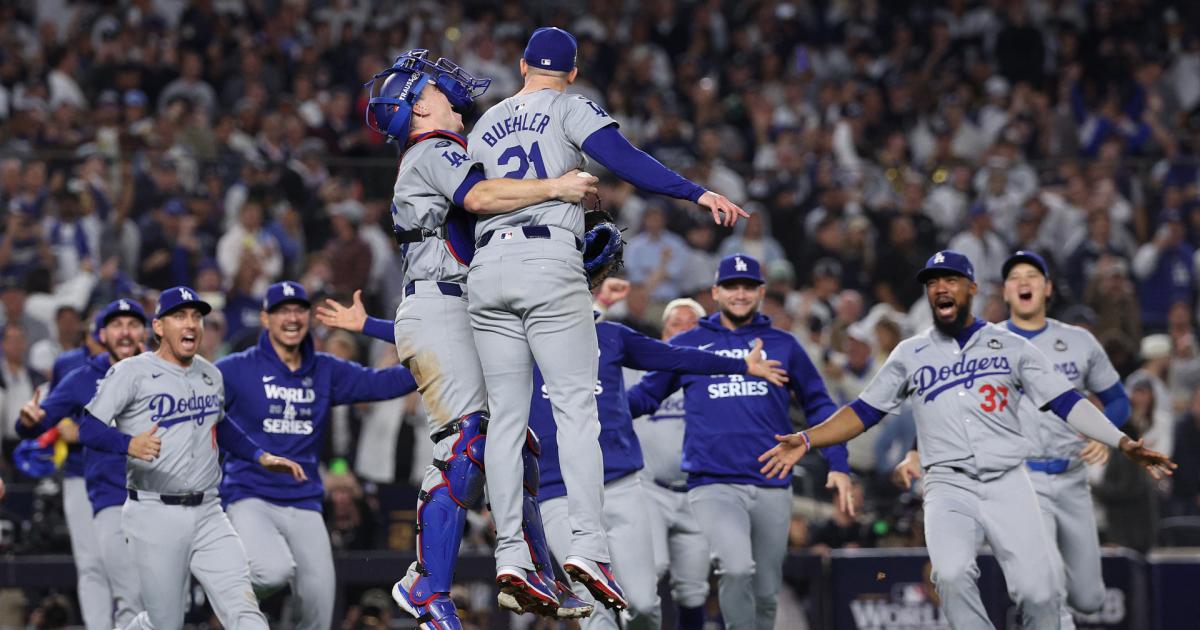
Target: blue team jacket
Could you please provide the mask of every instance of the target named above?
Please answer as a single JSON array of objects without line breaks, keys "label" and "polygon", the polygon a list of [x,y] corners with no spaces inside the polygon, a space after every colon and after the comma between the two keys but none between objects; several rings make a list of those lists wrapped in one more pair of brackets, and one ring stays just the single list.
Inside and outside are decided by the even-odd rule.
[{"label": "blue team jacket", "polygon": [[310,335],[302,344],[302,366],[293,372],[277,356],[264,330],[255,347],[223,358],[216,363],[224,378],[226,419],[233,422],[263,450],[294,460],[304,468],[309,480],[302,482],[268,471],[256,463],[232,457],[225,458],[220,492],[225,505],[247,498],[259,498],[275,504],[321,511],[324,488],[317,469],[329,410],[333,406],[401,397],[417,389],[412,375],[403,366],[379,370],[364,367],[315,350]]},{"label": "blue team jacket", "polygon": [[[609,322],[598,322],[597,329],[600,355],[596,393],[601,429],[599,440],[603,456],[605,484],[642,469],[644,462],[639,442],[634,429],[622,373],[622,366],[643,370],[684,371],[697,374],[744,374],[745,360],[662,343],[622,325]],[[530,426],[541,443],[539,501],[565,496],[566,492],[561,473],[555,422],[542,373],[534,368],[534,390],[530,413]]]},{"label": "blue team jacket", "polygon": [[[98,384],[112,365],[108,353],[101,353],[89,358],[61,378],[40,405],[47,415],[38,426],[30,428],[17,425],[23,437],[35,437],[52,428],[63,418],[81,420],[84,408],[94,397]],[[74,446],[63,471],[68,476],[83,476],[94,514],[108,507],[123,505],[125,499],[126,459],[124,455]]]},{"label": "blue team jacket", "polygon": [[[50,391],[54,390],[65,376],[77,368],[86,364],[90,357],[86,345],[62,353],[58,356],[53,364],[51,378],[49,384]],[[76,477],[84,474],[84,448],[77,444],[71,444],[68,452],[68,456],[63,468],[64,475],[68,477]],[[70,417],[75,418],[72,414]]]},{"label": "blue team jacket", "polygon": [[[683,470],[689,474],[689,487],[715,483],[787,487],[791,479],[767,479],[759,471],[758,456],[776,445],[773,435],[794,432],[788,411],[793,393],[804,411],[810,426],[824,422],[836,409],[820,376],[810,359],[792,334],[771,328],[769,318],[759,314],[750,323],[735,330],[728,330],[721,325],[719,313],[700,320],[699,326],[672,338],[671,344],[708,350],[740,359],[748,354],[755,339],[762,339],[766,358],[781,361],[789,373],[788,387],[775,387],[761,379],[736,377],[686,376],[668,372],[651,372],[629,391],[631,411],[635,417],[653,412],[664,399],[681,386],[684,390],[685,430],[683,453]],[[833,471],[849,472],[847,453],[844,444],[821,449]]]}]

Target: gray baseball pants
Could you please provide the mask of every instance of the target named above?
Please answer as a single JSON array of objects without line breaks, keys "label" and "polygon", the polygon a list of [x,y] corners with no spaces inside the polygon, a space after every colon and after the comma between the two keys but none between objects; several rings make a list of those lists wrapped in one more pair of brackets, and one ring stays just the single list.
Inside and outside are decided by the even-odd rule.
[{"label": "gray baseball pants", "polygon": [[716,560],[719,605],[727,630],[774,630],[777,605],[777,597],[782,581],[782,565],[787,552],[787,540],[791,517],[792,497],[790,489],[730,484],[708,484],[688,490],[688,500]]},{"label": "gray baseball pants", "polygon": [[522,489],[524,470],[521,453],[525,443],[532,392],[532,370],[535,360],[545,378],[556,423],[561,470],[568,494],[568,509],[572,539],[571,554],[602,562],[609,562],[609,548],[603,520],[603,464],[598,438],[600,430],[594,391],[598,368],[598,349],[591,297],[573,233],[549,227],[550,238],[526,238],[520,229],[499,230],[489,243],[476,252],[468,274],[469,312],[486,385],[490,417],[485,457],[488,495],[497,531],[496,565],[534,569],[522,532]]},{"label": "gray baseball pants", "polygon": [[265,597],[291,583],[294,597],[298,605],[297,630],[315,630],[328,628],[332,622],[335,599],[336,578],[329,538],[321,513],[311,510],[272,504],[257,498],[239,500],[228,506],[226,512],[246,549],[251,582],[258,596]]}]

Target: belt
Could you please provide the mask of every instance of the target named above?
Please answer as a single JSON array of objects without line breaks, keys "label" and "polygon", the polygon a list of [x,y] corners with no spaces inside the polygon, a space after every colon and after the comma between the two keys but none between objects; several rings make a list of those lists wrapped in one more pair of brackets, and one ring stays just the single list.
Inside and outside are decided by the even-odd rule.
[{"label": "belt", "polygon": [[[462,420],[456,420],[432,435],[431,439],[435,445],[443,440],[459,432],[461,429]],[[487,430],[488,418],[484,417],[481,422],[481,434],[486,434]]]},{"label": "belt", "polygon": [[[202,504],[206,495],[202,492],[196,492],[178,495],[159,494],[143,491],[142,494],[147,498],[156,498],[166,505],[189,506],[197,506]],[[139,491],[132,488],[128,490],[128,495],[131,500],[139,501]]]},{"label": "belt", "polygon": [[533,225],[516,228],[504,228],[488,231],[483,234],[476,245],[477,249],[482,248],[492,241],[494,236],[499,233],[499,240],[507,240],[517,232],[521,232],[525,239],[539,239],[566,240],[562,237],[555,239],[555,231],[569,236],[573,239],[575,250],[583,251],[583,242],[576,236],[568,230],[554,226]]},{"label": "belt", "polygon": [[943,464],[936,464],[926,468],[925,470],[929,471],[935,468],[940,468],[961,474],[975,480],[980,480],[980,477],[974,472],[962,467]]},{"label": "belt", "polygon": [[687,488],[686,481],[678,482],[671,484],[665,483],[655,479],[653,483],[660,487],[676,493],[687,493]]},{"label": "belt", "polygon": [[417,291],[418,283],[435,286],[438,291],[447,296],[461,297],[465,294],[462,285],[456,283],[437,281],[415,280],[409,282],[404,289],[405,298],[412,295]]},{"label": "belt", "polygon": [[1068,470],[1070,463],[1070,459],[1049,459],[1047,460],[1029,460],[1025,463],[1030,470],[1052,475],[1062,474]]}]

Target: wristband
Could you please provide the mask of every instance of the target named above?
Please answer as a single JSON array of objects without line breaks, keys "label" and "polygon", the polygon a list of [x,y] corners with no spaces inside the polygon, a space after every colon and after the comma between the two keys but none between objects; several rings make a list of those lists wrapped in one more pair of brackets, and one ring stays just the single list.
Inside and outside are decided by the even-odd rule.
[{"label": "wristband", "polygon": [[804,441],[807,450],[811,450],[812,448],[810,437],[808,436],[806,431],[801,431],[799,434]]}]

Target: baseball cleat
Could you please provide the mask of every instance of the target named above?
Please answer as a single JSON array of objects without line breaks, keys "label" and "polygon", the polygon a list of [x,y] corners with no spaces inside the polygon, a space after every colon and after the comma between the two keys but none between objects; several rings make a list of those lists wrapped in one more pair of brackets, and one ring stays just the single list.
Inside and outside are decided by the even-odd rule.
[{"label": "baseball cleat", "polygon": [[415,598],[412,592],[413,584],[419,575],[411,571],[403,578],[392,586],[391,595],[398,606],[417,620],[417,627],[423,630],[461,630],[462,626],[457,614],[457,609],[450,597],[444,593],[435,593],[423,599]]},{"label": "baseball cleat", "polygon": [[558,606],[558,599],[555,592],[544,584],[537,572],[528,572],[518,567],[503,567],[498,570],[496,581],[501,591],[496,601],[502,608],[519,613],[529,612],[542,616],[555,617]]},{"label": "baseball cleat", "polygon": [[556,581],[555,587],[558,594],[559,604],[557,610],[557,617],[561,619],[579,619],[589,617],[594,611],[593,605],[579,598],[562,582]]},{"label": "baseball cleat", "polygon": [[612,573],[608,563],[597,562],[578,556],[568,556],[563,565],[565,572],[574,580],[584,585],[598,601],[610,609],[625,610],[628,606],[621,589]]}]

